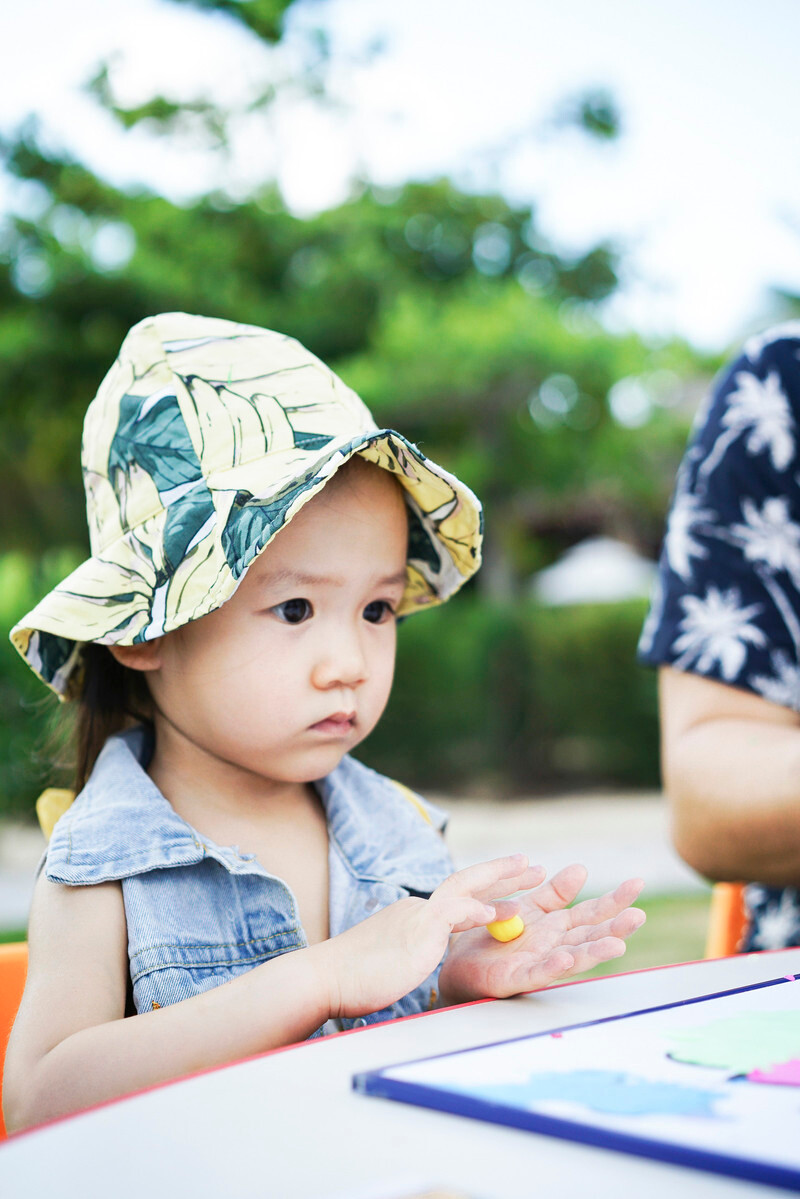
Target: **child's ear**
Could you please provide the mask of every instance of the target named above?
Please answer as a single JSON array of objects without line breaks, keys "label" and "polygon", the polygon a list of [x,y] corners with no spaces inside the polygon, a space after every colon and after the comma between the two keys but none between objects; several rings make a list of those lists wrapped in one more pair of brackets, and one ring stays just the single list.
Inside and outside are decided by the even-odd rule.
[{"label": "child's ear", "polygon": [[141,642],[131,645],[111,645],[107,647],[117,662],[126,667],[134,670],[146,672],[159,669],[161,665],[161,646],[163,638],[159,637],[152,640]]}]

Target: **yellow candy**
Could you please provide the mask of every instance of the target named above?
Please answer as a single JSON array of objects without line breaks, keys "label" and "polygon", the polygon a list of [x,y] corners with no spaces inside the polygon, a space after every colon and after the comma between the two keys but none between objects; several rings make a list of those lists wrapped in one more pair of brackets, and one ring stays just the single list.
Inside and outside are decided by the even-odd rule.
[{"label": "yellow candy", "polygon": [[487,930],[494,939],[500,942],[509,942],[519,937],[524,930],[524,922],[518,914],[506,920],[492,922],[486,925]]}]

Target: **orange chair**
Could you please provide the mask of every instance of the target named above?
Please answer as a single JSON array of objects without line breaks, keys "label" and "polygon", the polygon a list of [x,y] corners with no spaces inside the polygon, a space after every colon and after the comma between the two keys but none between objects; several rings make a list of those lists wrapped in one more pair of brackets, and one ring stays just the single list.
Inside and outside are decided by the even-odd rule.
[{"label": "orange chair", "polygon": [[[27,972],[28,948],[26,941],[16,943],[0,944],[0,1086],[2,1082],[2,1074],[7,1043],[16,1015],[23,992]],[[0,1140],[5,1139],[7,1134],[0,1107]]]},{"label": "orange chair", "polygon": [[729,956],[737,953],[747,922],[744,900],[745,883],[715,883],[712,889],[705,956],[708,959]]}]

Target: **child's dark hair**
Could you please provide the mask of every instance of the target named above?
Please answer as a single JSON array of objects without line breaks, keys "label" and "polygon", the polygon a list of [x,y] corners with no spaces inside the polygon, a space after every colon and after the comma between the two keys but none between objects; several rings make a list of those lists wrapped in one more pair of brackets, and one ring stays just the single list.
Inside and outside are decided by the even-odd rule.
[{"label": "child's dark hair", "polygon": [[83,664],[80,692],[76,702],[74,733],[75,759],[74,789],[76,794],[84,787],[107,738],[137,722],[150,722],[150,695],[143,675],[120,664],[106,646],[88,642],[82,649]]}]

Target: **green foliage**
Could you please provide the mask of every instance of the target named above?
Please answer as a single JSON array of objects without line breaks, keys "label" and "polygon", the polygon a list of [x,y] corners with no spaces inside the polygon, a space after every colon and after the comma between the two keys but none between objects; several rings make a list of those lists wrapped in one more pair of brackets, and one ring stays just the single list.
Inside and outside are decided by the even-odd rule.
[{"label": "green foliage", "polygon": [[567,126],[572,125],[590,136],[602,141],[611,141],[619,136],[621,128],[621,114],[613,95],[606,88],[591,88],[586,91],[569,99],[562,105],[556,123]]},{"label": "green foliage", "polygon": [[636,904],[647,913],[647,922],[627,943],[626,956],[602,964],[591,972],[593,976],[640,970],[676,963],[698,961],[704,957],[709,921],[709,891],[699,893],[650,897],[646,893]]},{"label": "green foliage", "polygon": [[494,655],[513,634],[515,624],[513,612],[494,611],[480,604],[458,601],[443,608],[415,616],[403,623],[398,636],[398,659],[392,696],[384,718],[359,755],[379,769],[410,784],[419,785],[424,778],[428,787],[458,787],[473,781],[500,778],[506,732],[501,715],[494,706],[500,680]]},{"label": "green foliage", "polygon": [[339,364],[343,377],[362,395],[379,422],[395,426],[471,484],[486,505],[487,561],[477,586],[492,598],[512,597],[529,571],[553,561],[560,551],[586,536],[602,533],[620,537],[656,555],[662,532],[664,512],[688,431],[688,419],[658,408],[646,429],[621,427],[611,416],[606,397],[619,379],[685,372],[685,347],[671,344],[653,351],[635,336],[613,337],[585,312],[577,325],[550,294],[531,295],[513,278],[490,281],[472,277],[440,294],[405,291],[384,304],[367,349]]},{"label": "green foliage", "polygon": [[[129,327],[151,312],[184,310],[267,326],[299,338],[361,393],[381,423],[397,428],[477,490],[487,509],[485,568],[459,603],[409,622],[402,632],[398,682],[389,713],[368,747],[388,770],[421,785],[468,786],[483,778],[510,792],[581,779],[656,780],[654,682],[633,665],[640,610],[625,609],[538,610],[520,598],[529,575],[587,534],[608,533],[655,553],[691,411],[680,405],[683,387],[717,367],[678,342],[653,347],[634,335],[612,335],[601,325],[603,302],[618,288],[619,264],[616,248],[602,243],[570,257],[550,246],[531,205],[514,205],[498,194],[467,194],[445,179],[409,183],[389,192],[362,181],[349,201],[307,220],[292,215],[269,178],[242,201],[222,189],[181,206],[143,189],[120,190],[51,145],[31,124],[0,140],[0,163],[16,186],[17,208],[0,222],[0,534],[0,607],[8,628],[61,573],[54,565],[62,552],[73,562],[85,555],[86,536],[79,458],[82,417]],[[222,111],[208,99],[158,95],[128,109],[116,102],[108,65],[101,65],[87,89],[124,129],[155,130],[176,144],[199,131],[224,158],[229,123],[244,112],[263,116],[283,86],[322,100],[331,47],[306,29],[301,79],[269,81],[235,113]],[[0,752],[7,810],[27,810],[40,784],[41,689],[8,646],[0,650]],[[234,21],[268,44],[278,41],[292,0],[174,0]],[[572,100],[562,120],[604,140],[616,135],[620,118],[611,96],[598,91]],[[634,430],[615,420],[608,395],[623,380],[638,381],[655,396],[650,419]],[[679,406],[661,404],[658,382],[668,377]]]},{"label": "green foliage", "polygon": [[[531,208],[512,208],[501,197],[461,195],[448,181],[406,185],[389,202],[377,189],[366,188],[350,202],[307,221],[292,216],[271,185],[236,207],[213,195],[185,208],[148,193],[125,194],[114,190],[78,163],[42,150],[30,129],[4,149],[6,170],[36,189],[37,219],[10,218],[0,236],[0,391],[5,435],[0,452],[0,525],[4,545],[39,548],[79,540],[83,521],[77,466],[82,414],[130,325],[151,311],[188,310],[243,320],[288,332],[339,369],[387,424],[394,425],[446,460],[484,495],[506,574],[517,580],[525,563],[515,560],[548,504],[578,488],[604,488],[617,441],[626,431],[610,427],[606,393],[618,378],[687,360],[681,346],[651,351],[636,337],[610,337],[587,310],[617,283],[611,253],[600,247],[577,261],[562,259],[542,246]],[[634,541],[641,525],[637,513],[662,513],[684,432],[682,423],[666,467],[652,476],[636,476],[640,494],[627,507]],[[537,389],[554,375],[574,389],[561,414],[545,410]],[[121,256],[109,262],[109,243]],[[617,485],[618,507],[627,502]]]},{"label": "green foliage", "polygon": [[173,3],[185,4],[201,10],[224,13],[249,29],[257,36],[268,42],[278,42],[283,31],[283,19],[286,11],[294,0],[172,0]]},{"label": "green foliage", "polygon": [[635,650],[647,606],[635,602],[529,609],[523,633],[527,641],[531,715],[542,750],[544,767],[560,778],[605,779],[618,784],[658,785],[658,713],[655,675],[636,664]]},{"label": "green foliage", "polygon": [[503,606],[463,598],[405,622],[400,630],[395,684],[387,713],[359,755],[370,764],[415,786],[467,793],[489,789],[502,794],[533,794],[547,788],[603,783],[650,786],[658,785],[658,725],[655,675],[637,666],[634,654],[646,607],[638,602],[546,608],[527,601]]},{"label": "green foliage", "polygon": [[36,564],[20,552],[0,555],[0,737],[0,777],[4,781],[0,799],[0,815],[32,818],[34,800],[46,784],[68,785],[68,775],[59,764],[55,728],[62,715],[59,704],[44,688],[21,659],[7,638],[8,631],[39,599],[78,564],[79,556],[74,550],[60,550],[46,555]]}]

